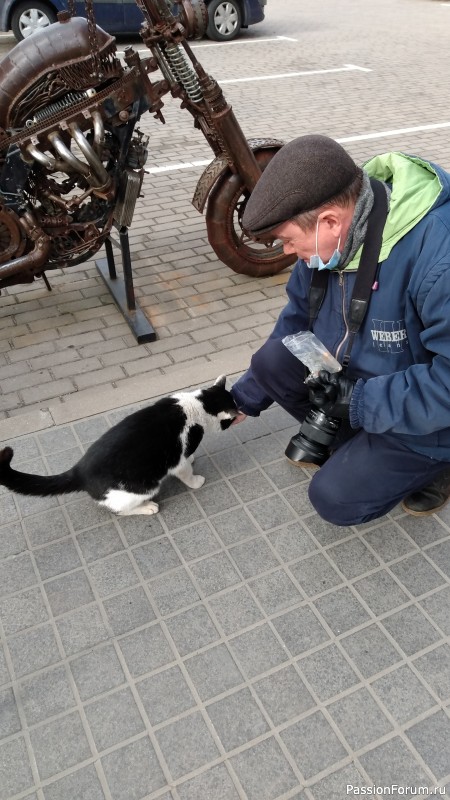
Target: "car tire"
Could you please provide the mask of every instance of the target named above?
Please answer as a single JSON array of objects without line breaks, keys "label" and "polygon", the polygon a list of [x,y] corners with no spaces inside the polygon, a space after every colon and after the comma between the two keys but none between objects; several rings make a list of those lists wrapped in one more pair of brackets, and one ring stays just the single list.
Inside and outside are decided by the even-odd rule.
[{"label": "car tire", "polygon": [[209,38],[218,41],[229,41],[237,37],[240,32],[242,21],[241,9],[238,0],[213,0],[207,5],[208,15],[208,24],[206,33]]},{"label": "car tire", "polygon": [[47,4],[38,0],[27,0],[19,4],[14,8],[11,19],[11,28],[17,41],[27,38],[30,34],[36,31],[56,22],[56,12]]}]

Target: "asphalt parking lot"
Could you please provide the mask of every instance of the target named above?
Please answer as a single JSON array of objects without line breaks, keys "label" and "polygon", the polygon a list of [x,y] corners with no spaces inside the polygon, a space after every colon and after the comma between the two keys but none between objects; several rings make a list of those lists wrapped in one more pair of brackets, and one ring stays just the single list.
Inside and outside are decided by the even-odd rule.
[{"label": "asphalt parking lot", "polygon": [[[203,444],[197,463],[207,482],[197,493],[170,482],[163,492],[159,516],[121,521],[80,495],[48,500],[18,498],[0,490],[0,800],[338,800],[363,794],[409,797],[450,794],[450,683],[449,679],[450,517],[448,508],[424,521],[409,517],[398,508],[377,522],[347,529],[326,524],[313,512],[307,497],[310,472],[290,466],[282,452],[296,426],[278,407]],[[148,116],[139,125],[150,137],[146,180],[130,234],[136,294],[157,333],[157,341],[138,346],[91,262],[49,276],[52,294],[41,281],[8,289],[0,298],[0,442],[14,445],[18,467],[46,474],[67,469],[102,431],[142,403],[160,395],[213,380],[220,373],[237,376],[269,332],[283,303],[288,271],[264,280],[237,275],[218,261],[207,240],[204,220],[191,205],[195,184],[212,153],[188,114],[168,97],[164,105],[165,126]],[[450,66],[447,54],[450,4],[433,0],[381,0],[377,2],[268,0],[266,20],[231,44],[195,43],[195,54],[222,86],[246,135],[288,139],[315,131],[339,139],[359,163],[386,150],[401,150],[430,158],[450,169]],[[0,52],[7,52],[14,39],[0,36]]]}]

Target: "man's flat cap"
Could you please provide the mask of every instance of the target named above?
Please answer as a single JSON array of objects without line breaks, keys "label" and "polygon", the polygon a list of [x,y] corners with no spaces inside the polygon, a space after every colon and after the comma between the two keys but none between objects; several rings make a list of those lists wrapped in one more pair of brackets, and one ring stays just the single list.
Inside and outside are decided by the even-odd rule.
[{"label": "man's flat cap", "polygon": [[334,140],[323,135],[313,134],[299,137],[283,146],[271,160],[258,181],[248,201],[243,217],[243,227],[252,234],[260,234],[265,233],[301,213],[317,208],[347,188],[358,173],[359,169],[348,153]]}]

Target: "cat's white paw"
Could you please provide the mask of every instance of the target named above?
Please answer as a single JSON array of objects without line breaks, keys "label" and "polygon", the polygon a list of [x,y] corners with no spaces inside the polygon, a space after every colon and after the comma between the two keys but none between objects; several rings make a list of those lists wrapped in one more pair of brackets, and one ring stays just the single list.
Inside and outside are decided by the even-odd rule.
[{"label": "cat's white paw", "polygon": [[194,463],[195,454],[191,454],[188,458],[187,460],[192,464]]},{"label": "cat's white paw", "polygon": [[193,475],[192,478],[192,482],[190,483],[190,487],[194,489],[197,489],[204,485],[205,480],[205,477],[200,475]]}]

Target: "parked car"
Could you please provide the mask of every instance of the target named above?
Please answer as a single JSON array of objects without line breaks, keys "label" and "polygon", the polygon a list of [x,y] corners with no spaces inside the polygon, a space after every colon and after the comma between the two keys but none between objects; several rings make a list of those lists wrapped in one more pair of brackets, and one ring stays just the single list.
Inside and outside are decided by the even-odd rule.
[{"label": "parked car", "polygon": [[[219,41],[229,41],[238,36],[241,29],[264,20],[264,6],[268,0],[205,0],[208,11],[207,37]],[[18,41],[30,35],[35,31],[56,22],[57,12],[68,7],[62,0],[0,0],[0,31],[12,31]],[[133,0],[94,0],[95,17],[97,24],[111,34],[137,34],[143,20],[141,11]],[[75,0],[77,14],[85,15],[84,0]]]}]

